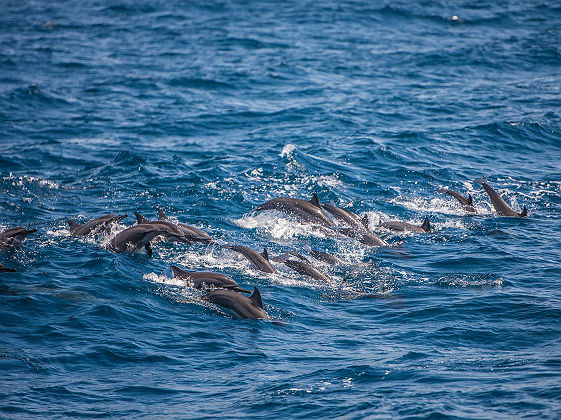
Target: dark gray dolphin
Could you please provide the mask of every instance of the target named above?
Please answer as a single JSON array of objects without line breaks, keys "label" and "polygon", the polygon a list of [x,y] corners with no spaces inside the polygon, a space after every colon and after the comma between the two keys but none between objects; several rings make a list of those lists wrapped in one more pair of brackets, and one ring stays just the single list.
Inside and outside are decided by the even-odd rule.
[{"label": "dark gray dolphin", "polygon": [[135,214],[137,220],[137,224],[144,224],[157,226],[160,230],[164,230],[169,233],[168,238],[182,242],[190,242],[184,235],[182,230],[172,222],[163,221],[157,220],[151,221],[147,219],[137,212]]},{"label": "dark gray dolphin", "polygon": [[129,244],[133,246],[133,253],[144,246],[149,256],[152,256],[152,249],[150,243],[152,240],[159,236],[174,236],[168,230],[156,225],[150,224],[137,224],[120,232],[110,241],[109,248],[113,251],[119,253],[124,252]]},{"label": "dark gray dolphin", "polygon": [[264,248],[264,250],[261,254],[254,250],[248,247],[244,246],[240,246],[222,245],[223,248],[230,249],[233,251],[238,252],[245,256],[249,260],[253,267],[261,271],[269,273],[275,273],[275,270],[270,263],[268,255],[267,248]]},{"label": "dark gray dolphin", "polygon": [[283,262],[287,266],[300,274],[311,277],[315,279],[327,282],[331,282],[331,280],[324,274],[319,271],[310,264],[306,262],[302,261],[291,260],[287,260]]},{"label": "dark gray dolphin", "polygon": [[[191,241],[198,242],[209,242],[213,239],[205,232],[195,227],[186,224],[180,223],[176,223],[176,225],[179,229],[183,231],[185,237]],[[164,221],[171,222],[167,216],[161,208],[158,208],[159,220]]]},{"label": "dark gray dolphin", "polygon": [[3,263],[0,263],[0,272],[14,272],[18,271],[16,269],[4,266]]},{"label": "dark gray dolphin", "polygon": [[410,231],[419,233],[423,233],[430,232],[431,228],[428,216],[426,216],[422,225],[420,226],[411,224],[404,222],[395,221],[385,222],[379,225],[391,230],[398,231]]},{"label": "dark gray dolphin", "polygon": [[348,226],[356,230],[361,231],[368,231],[367,222],[367,218],[362,219],[357,215],[347,210],[337,207],[332,204],[321,204],[321,207],[333,215],[335,219],[344,223]]},{"label": "dark gray dolphin", "polygon": [[515,212],[502,198],[493,188],[488,185],[485,176],[473,182],[481,184],[488,195],[491,201],[493,206],[498,214],[502,216],[513,217],[527,217],[527,209],[525,205],[521,213]]},{"label": "dark gray dolphin", "polygon": [[333,223],[321,208],[317,194],[314,193],[312,199],[309,201],[285,197],[274,198],[257,207],[254,211],[275,210],[283,212],[295,217],[300,220],[305,222],[318,224],[327,227],[332,227]]},{"label": "dark gray dolphin", "polygon": [[295,251],[289,251],[289,252],[283,255],[284,256],[277,257],[276,262],[279,262],[284,263],[289,257],[290,256],[294,256],[298,258],[298,259],[307,263],[311,265],[311,261],[297,252]]},{"label": "dark gray dolphin", "polygon": [[356,239],[363,244],[370,246],[389,246],[389,244],[373,232],[369,230],[368,221],[368,217],[365,215],[362,219],[357,215],[347,210],[339,208],[331,204],[321,204],[322,207],[335,217],[335,219],[344,223],[349,227],[339,228],[334,228],[335,231],[345,235]]},{"label": "dark gray dolphin", "polygon": [[246,319],[265,319],[269,318],[268,314],[264,311],[260,293],[258,289],[254,288],[253,294],[249,297],[228,289],[216,289],[204,294],[203,299],[209,302],[223,307],[239,318]]},{"label": "dark gray dolphin", "polygon": [[91,220],[84,224],[80,224],[71,219],[68,219],[67,222],[70,228],[70,233],[74,236],[84,236],[89,234],[95,232],[102,230],[108,230],[111,223],[115,222],[119,222],[128,217],[128,215],[124,215],[120,216],[113,214],[107,214]]},{"label": "dark gray dolphin", "polygon": [[0,246],[6,247],[15,246],[19,246],[25,239],[29,235],[37,231],[37,229],[27,229],[23,227],[19,226],[19,227],[12,228],[0,233]]},{"label": "dark gray dolphin", "polygon": [[309,252],[312,257],[317,260],[333,265],[341,265],[345,263],[342,260],[335,256],[326,252],[310,249]]},{"label": "dark gray dolphin", "polygon": [[282,262],[289,267],[300,274],[311,277],[318,280],[324,281],[330,283],[331,281],[327,276],[319,271],[314,267],[310,263],[307,259],[294,251],[289,254],[298,257],[300,261],[287,259],[283,257],[279,257],[275,258],[275,261]]},{"label": "dark gray dolphin", "polygon": [[473,200],[471,195],[470,194],[467,198],[456,192],[442,188],[437,190],[439,191],[437,192],[445,193],[452,196],[452,197],[456,198],[466,212],[473,213],[478,213],[473,205]]},{"label": "dark gray dolphin", "polygon": [[333,230],[352,238],[356,239],[360,242],[366,245],[371,246],[389,246],[389,243],[384,240],[374,233],[369,230],[360,231],[352,228],[338,228]]},{"label": "dark gray dolphin", "polygon": [[183,270],[176,266],[171,266],[175,278],[184,279],[188,281],[192,287],[197,289],[218,288],[230,289],[236,292],[241,292],[250,294],[251,292],[248,290],[240,288],[238,284],[230,277],[219,273],[211,272],[188,272]]}]

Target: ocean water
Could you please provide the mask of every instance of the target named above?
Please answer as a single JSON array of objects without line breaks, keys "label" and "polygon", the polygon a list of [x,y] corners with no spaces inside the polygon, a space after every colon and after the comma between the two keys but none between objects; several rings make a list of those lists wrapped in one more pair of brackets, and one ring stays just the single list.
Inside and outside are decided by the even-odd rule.
[{"label": "ocean water", "polygon": [[[261,418],[478,418],[561,417],[561,8],[556,1],[261,1],[6,1],[0,7],[0,229],[21,225],[39,229],[17,250],[0,251],[0,262],[19,271],[0,274],[0,418],[86,417]],[[260,274],[240,255],[213,245],[155,244],[152,259],[143,252],[116,254],[104,249],[112,235],[133,223],[135,210],[153,219],[159,206],[177,220],[202,228],[222,243],[245,245],[277,255],[293,249],[305,253],[308,247],[330,251],[347,262],[338,268],[317,264],[333,281],[321,284],[275,263],[279,274]],[[393,247],[372,249],[348,238],[336,237],[275,212],[251,213],[257,205],[277,195],[308,199],[315,191],[322,200],[367,216],[373,226],[388,219],[419,223],[428,215],[435,230],[429,234],[381,234]],[[240,320],[201,300],[202,294],[171,278],[171,263],[188,270],[220,271],[247,288],[258,287],[271,320]],[[108,234],[76,239],[68,234],[66,219],[86,220],[109,212],[131,215]],[[483,175],[518,212],[525,204],[530,216],[523,219],[497,216],[481,186],[472,181]],[[478,215],[466,215],[452,198],[436,192],[442,186],[473,196]]]}]

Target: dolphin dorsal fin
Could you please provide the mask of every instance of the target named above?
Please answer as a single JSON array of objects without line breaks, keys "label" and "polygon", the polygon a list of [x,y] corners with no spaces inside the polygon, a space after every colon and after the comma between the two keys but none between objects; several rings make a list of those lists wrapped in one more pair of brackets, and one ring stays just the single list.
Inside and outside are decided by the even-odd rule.
[{"label": "dolphin dorsal fin", "polygon": [[265,247],[261,255],[268,261],[269,259],[267,248]]},{"label": "dolphin dorsal fin", "polygon": [[468,197],[467,201],[469,205],[472,205],[473,207],[473,199],[471,194],[469,194]]},{"label": "dolphin dorsal fin", "polygon": [[317,207],[321,207],[319,200],[319,199],[316,193],[313,193],[312,199],[308,201],[311,203],[311,204]]},{"label": "dolphin dorsal fin", "polygon": [[369,220],[367,215],[364,215],[362,219],[361,220],[362,223],[365,227],[367,230],[369,227]]},{"label": "dolphin dorsal fin", "polygon": [[424,221],[421,227],[425,232],[429,232],[431,229],[431,228],[428,216],[426,216]]},{"label": "dolphin dorsal fin", "polygon": [[527,215],[527,209],[525,205],[524,206],[522,212],[517,215],[520,217],[526,217]]},{"label": "dolphin dorsal fin", "polygon": [[139,213],[137,211],[135,214],[137,220],[137,224],[142,224],[149,223],[149,221]]},{"label": "dolphin dorsal fin", "polygon": [[164,221],[168,220],[168,218],[167,216],[161,208],[158,208],[158,218],[160,221]]},{"label": "dolphin dorsal fin", "polygon": [[255,287],[254,286],[254,291],[252,295],[250,297],[251,300],[253,305],[263,309],[263,306],[260,293],[259,290]]},{"label": "dolphin dorsal fin", "polygon": [[67,223],[69,226],[71,231],[73,231],[81,227],[82,225],[76,222],[71,219],[69,219],[68,218]]},{"label": "dolphin dorsal fin", "polygon": [[171,266],[172,272],[173,270],[174,277],[180,277],[185,276],[186,272],[178,267],[176,266]]}]

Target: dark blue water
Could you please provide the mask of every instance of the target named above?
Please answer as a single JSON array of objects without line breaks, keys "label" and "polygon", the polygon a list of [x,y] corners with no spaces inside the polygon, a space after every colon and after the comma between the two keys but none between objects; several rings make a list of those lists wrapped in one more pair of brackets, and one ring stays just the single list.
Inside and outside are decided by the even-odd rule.
[{"label": "dark blue water", "polygon": [[[438,418],[561,417],[561,8],[556,1],[415,1],[392,2],[67,1],[1,2],[0,24],[0,229],[21,225],[38,229],[19,250],[1,251],[0,261],[19,272],[0,274],[0,418],[20,418],[55,416],[324,418],[401,417]],[[83,221],[107,213],[140,213],[153,218],[159,205],[171,216],[204,229],[220,241],[260,248],[267,246],[273,255],[310,246],[335,253],[349,264],[334,268],[318,264],[334,281],[323,285],[276,263],[279,274],[267,275],[252,269],[241,255],[213,246],[159,243],[151,260],[144,252],[116,254],[103,248],[115,233],[134,222],[131,216],[109,234],[83,239],[71,238],[64,222],[70,217]],[[308,199],[316,191],[322,200],[368,216],[371,224],[392,219],[420,223],[427,214],[434,226],[433,234],[380,234],[395,246],[389,249],[368,248],[351,239],[336,238],[275,212],[255,214],[249,211],[267,199],[284,195]],[[272,321],[239,320],[200,300],[201,294],[171,279],[171,263],[189,270],[212,270],[229,274],[245,287],[258,286]],[[497,217],[476,178],[484,176],[518,212],[526,204],[530,213],[527,219]],[[452,198],[436,192],[443,186],[473,196],[479,215],[466,215]]]}]

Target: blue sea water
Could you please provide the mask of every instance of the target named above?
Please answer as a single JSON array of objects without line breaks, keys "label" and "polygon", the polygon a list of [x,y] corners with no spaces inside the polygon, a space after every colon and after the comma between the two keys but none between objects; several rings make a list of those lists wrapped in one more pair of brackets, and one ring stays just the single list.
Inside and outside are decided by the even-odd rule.
[{"label": "blue sea water", "polygon": [[[502,418],[561,417],[561,8],[556,1],[266,1],[6,1],[0,7],[0,229],[21,225],[39,229],[17,250],[0,251],[0,262],[19,271],[0,274],[0,418],[86,417],[267,418]],[[275,263],[278,274],[259,273],[240,255],[214,245],[155,244],[153,259],[143,252],[116,254],[104,249],[111,237],[134,221],[135,210],[153,219],[159,206],[179,221],[204,229],[219,241],[268,249],[271,255],[312,247],[329,251],[348,262],[342,267],[317,266],[332,278],[332,284],[316,282]],[[395,246],[370,249],[349,238],[335,237],[276,212],[250,213],[259,204],[278,195],[309,199],[314,191],[323,200],[368,217],[373,226],[390,219],[419,223],[428,215],[435,230],[429,234],[380,234]],[[171,278],[171,263],[188,270],[220,271],[247,288],[258,287],[271,320],[239,320],[200,299],[202,294]],[[131,215],[109,234],[77,239],[68,234],[66,218],[85,221],[108,212]],[[472,180],[484,176],[518,212],[526,204],[530,217],[522,219],[497,216],[482,188]],[[466,215],[453,199],[436,191],[443,186],[473,196],[478,215]]]}]

